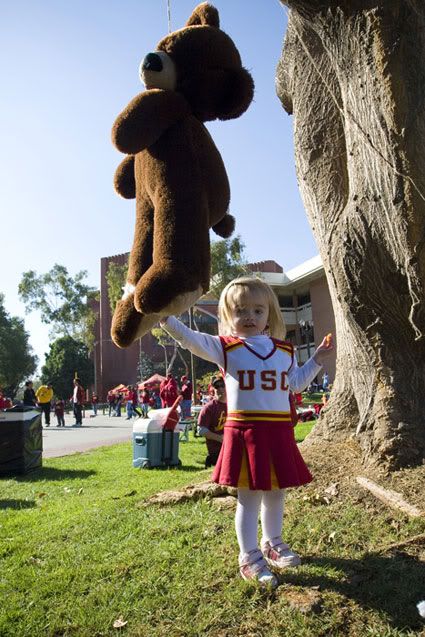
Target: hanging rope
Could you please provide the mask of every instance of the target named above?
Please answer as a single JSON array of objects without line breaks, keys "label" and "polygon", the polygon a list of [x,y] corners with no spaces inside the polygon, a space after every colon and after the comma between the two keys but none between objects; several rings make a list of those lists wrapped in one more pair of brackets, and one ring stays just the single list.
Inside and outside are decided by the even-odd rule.
[{"label": "hanging rope", "polygon": [[170,34],[171,30],[171,13],[170,4],[170,0],[167,0],[167,7],[168,25],[168,31]]}]

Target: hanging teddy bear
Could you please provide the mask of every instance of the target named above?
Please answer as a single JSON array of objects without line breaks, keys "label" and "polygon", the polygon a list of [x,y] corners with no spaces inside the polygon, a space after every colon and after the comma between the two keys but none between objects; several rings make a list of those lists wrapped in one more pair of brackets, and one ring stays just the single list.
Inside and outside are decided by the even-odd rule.
[{"label": "hanging teddy bear", "polygon": [[118,117],[113,126],[112,139],[116,148],[127,155],[115,172],[114,187],[123,198],[136,199],[136,215],[135,232],[123,297],[117,304],[113,318],[111,333],[113,341],[120,347],[126,347],[149,331],[163,315],[181,314],[209,289],[210,269],[209,228],[213,229],[220,237],[228,238],[234,230],[234,218],[228,214],[230,188],[223,160],[203,122],[218,119],[225,120],[239,117],[252,102],[254,87],[252,77],[242,66],[239,53],[230,37],[219,28],[219,15],[217,9],[205,2],[194,10],[185,27],[168,35],[160,41],[155,51],[147,54],[140,65],[140,76],[147,89],[135,97]]}]

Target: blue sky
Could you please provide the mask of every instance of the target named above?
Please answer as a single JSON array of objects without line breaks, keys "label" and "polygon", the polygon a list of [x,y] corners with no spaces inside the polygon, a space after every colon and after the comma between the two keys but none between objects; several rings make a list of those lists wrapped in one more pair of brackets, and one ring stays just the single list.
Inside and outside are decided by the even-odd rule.
[{"label": "blue sky", "polygon": [[[132,242],[134,219],[134,201],[124,201],[114,194],[112,184],[113,174],[122,157],[111,145],[110,132],[114,119],[130,100],[144,88],[138,77],[139,62],[168,31],[166,0],[105,0],[98,2],[83,0],[16,0],[2,3],[0,30],[0,69],[3,87],[0,105],[0,206],[2,223],[0,259],[1,290],[5,295],[7,311],[24,317],[24,310],[16,292],[23,271],[33,269],[40,273],[48,271],[56,262],[65,265],[72,274],[82,269],[88,270],[90,284],[99,286],[100,257],[128,251]],[[215,0],[222,26],[238,46],[245,67],[252,73],[256,87],[254,101],[247,112],[237,120],[209,123],[208,127],[223,157],[230,180],[232,196],[230,211],[237,219],[237,230],[246,244],[246,255],[250,261],[274,259],[287,270],[318,253],[299,195],[295,173],[292,137],[292,120],[283,110],[275,92],[274,79],[286,26],[286,12],[278,1]],[[33,348],[42,363],[49,345],[48,327],[42,325],[36,313],[25,317]],[[171,30],[182,27],[197,3],[192,0],[171,0]]]}]

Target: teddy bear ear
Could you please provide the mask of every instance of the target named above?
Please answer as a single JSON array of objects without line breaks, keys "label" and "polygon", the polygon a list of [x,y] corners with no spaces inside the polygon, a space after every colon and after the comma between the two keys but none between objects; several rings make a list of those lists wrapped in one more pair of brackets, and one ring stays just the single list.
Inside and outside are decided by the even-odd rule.
[{"label": "teddy bear ear", "polygon": [[211,5],[206,2],[203,2],[195,8],[187,22],[186,26],[202,25],[203,26],[210,26],[219,28],[219,15],[218,11],[215,7]]},{"label": "teddy bear ear", "polygon": [[218,119],[224,120],[236,118],[243,114],[249,106],[253,98],[254,92],[254,82],[249,72],[243,68],[235,70],[228,70],[224,71],[225,77],[225,81],[221,80],[221,90],[217,87],[216,115]]}]

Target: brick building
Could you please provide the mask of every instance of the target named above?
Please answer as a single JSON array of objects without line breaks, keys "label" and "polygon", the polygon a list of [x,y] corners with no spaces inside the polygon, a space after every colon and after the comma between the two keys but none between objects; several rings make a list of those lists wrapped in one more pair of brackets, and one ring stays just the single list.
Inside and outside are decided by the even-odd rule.
[{"label": "brick building", "polygon": [[[249,269],[271,285],[278,297],[281,309],[287,328],[287,338],[297,346],[299,363],[305,362],[314,350],[315,346],[329,332],[335,333],[334,315],[326,279],[320,257],[317,256],[286,272],[274,260],[270,260],[249,264]],[[122,265],[127,262],[128,253],[101,258],[99,315],[95,327],[94,361],[95,365],[95,387],[101,399],[105,399],[107,391],[118,384],[133,384],[137,381],[140,352],[146,352],[159,373],[164,373],[164,349],[158,345],[153,336],[148,334],[123,351],[115,346],[110,337],[111,316],[106,275],[111,262]],[[217,305],[215,300],[207,297],[196,305],[195,313],[197,324],[202,331],[204,322],[215,322]],[[335,374],[335,358],[333,354],[327,364],[326,369],[332,382]]]}]

